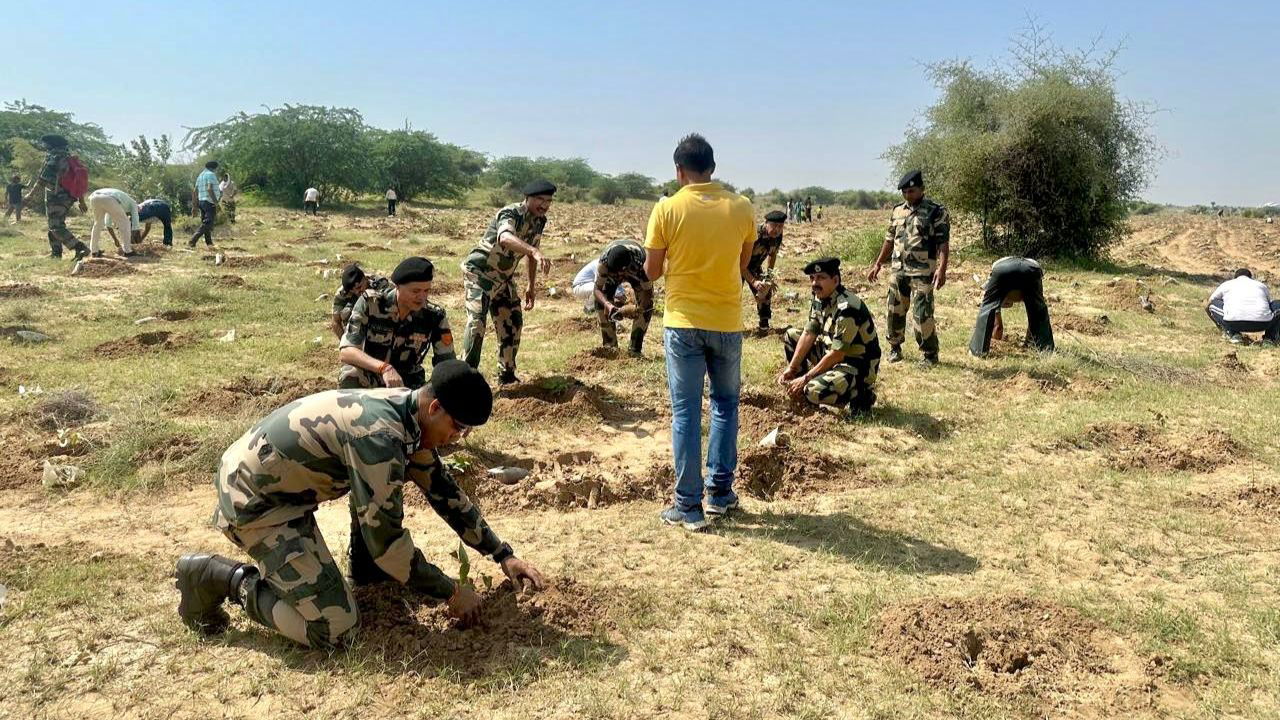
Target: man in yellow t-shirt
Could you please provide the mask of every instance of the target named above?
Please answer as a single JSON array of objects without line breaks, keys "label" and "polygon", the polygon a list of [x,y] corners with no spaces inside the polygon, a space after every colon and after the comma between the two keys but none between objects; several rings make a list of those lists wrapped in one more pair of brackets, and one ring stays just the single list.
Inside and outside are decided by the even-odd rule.
[{"label": "man in yellow t-shirt", "polygon": [[[646,233],[646,272],[651,281],[666,276],[665,325],[665,353],[672,412],[673,459],[676,481],[673,506],[661,513],[662,521],[693,531],[706,527],[705,513],[721,516],[737,506],[738,499],[731,486],[736,468],[742,330],[741,288],[757,233],[750,201],[710,180],[715,168],[713,148],[701,135],[691,134],[681,140],[674,153],[676,176],[682,189],[653,208]],[[709,376],[711,426],[704,481],[701,459],[701,401],[704,382]]]}]

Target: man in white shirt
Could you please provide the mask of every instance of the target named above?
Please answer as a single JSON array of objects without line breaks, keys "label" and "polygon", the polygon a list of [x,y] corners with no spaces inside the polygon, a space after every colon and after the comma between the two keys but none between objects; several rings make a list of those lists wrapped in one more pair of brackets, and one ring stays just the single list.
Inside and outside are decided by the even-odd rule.
[{"label": "man in white shirt", "polygon": [[309,213],[314,216],[318,208],[318,204],[320,196],[318,189],[311,187],[304,191],[304,213]]},{"label": "man in white shirt", "polygon": [[236,206],[240,192],[236,183],[230,178],[229,173],[226,172],[222,173],[222,180],[219,185],[221,192],[221,203],[228,215],[228,219],[230,223],[236,223]]},{"label": "man in white shirt", "polygon": [[122,230],[120,237],[121,254],[127,257],[132,255],[132,242],[140,240],[141,224],[137,203],[125,192],[112,188],[102,188],[93,192],[88,199],[89,211],[94,220],[90,236],[90,252],[93,257],[102,257],[103,253],[100,248],[100,237],[109,217],[113,226]]},{"label": "man in white shirt", "polygon": [[1249,269],[1243,268],[1236,271],[1234,278],[1218,286],[1209,298],[1206,311],[1211,319],[1223,332],[1232,344],[1243,344],[1242,332],[1263,332],[1263,343],[1274,345],[1280,343],[1280,301],[1272,301],[1266,285],[1254,279]]},{"label": "man in white shirt", "polygon": [[387,212],[388,216],[394,216],[396,213],[396,208],[398,200],[398,196],[394,188],[388,188],[385,197],[387,204]]}]

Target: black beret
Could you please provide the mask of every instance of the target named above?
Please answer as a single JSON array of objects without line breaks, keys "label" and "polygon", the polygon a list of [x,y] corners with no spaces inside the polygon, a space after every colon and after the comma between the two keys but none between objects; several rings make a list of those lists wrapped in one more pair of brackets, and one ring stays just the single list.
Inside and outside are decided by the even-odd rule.
[{"label": "black beret", "polygon": [[830,275],[834,275],[839,272],[840,264],[840,259],[833,257],[825,257],[814,259],[804,266],[803,271],[806,275],[811,275],[815,273],[820,272]]},{"label": "black beret", "polygon": [[556,192],[557,188],[553,183],[540,179],[531,182],[524,186],[522,191],[525,196],[552,195]]},{"label": "black beret", "polygon": [[605,250],[601,257],[601,264],[610,271],[616,272],[625,268],[630,259],[630,254],[625,246],[619,244],[611,247]]},{"label": "black beret", "polygon": [[432,371],[430,382],[433,395],[445,411],[457,422],[467,426],[473,427],[485,424],[492,413],[493,397],[491,388],[481,373],[462,360],[452,359],[437,364]]},{"label": "black beret", "polygon": [[919,169],[910,171],[903,176],[898,185],[898,189],[901,190],[913,187],[924,187],[922,172]]},{"label": "black beret", "polygon": [[47,148],[64,148],[68,145],[67,141],[63,136],[55,134],[47,134],[40,138],[41,143]]},{"label": "black beret", "polygon": [[778,210],[769,212],[765,216],[765,220],[769,222],[786,222],[787,217],[785,212]]},{"label": "black beret", "polygon": [[345,267],[342,273],[342,287],[349,292],[365,277],[364,271],[355,263],[351,263]]},{"label": "black beret", "polygon": [[392,282],[397,285],[416,282],[430,282],[433,278],[433,264],[426,257],[408,257],[400,262],[391,275]]}]

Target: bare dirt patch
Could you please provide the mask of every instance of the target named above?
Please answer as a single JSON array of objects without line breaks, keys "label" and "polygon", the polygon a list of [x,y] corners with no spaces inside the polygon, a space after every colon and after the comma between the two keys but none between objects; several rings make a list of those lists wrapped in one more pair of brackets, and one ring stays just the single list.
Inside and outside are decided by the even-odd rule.
[{"label": "bare dirt patch", "polygon": [[744,391],[740,396],[739,419],[739,434],[743,445],[753,445],[777,427],[793,438],[813,438],[832,431],[842,420],[831,413],[820,410],[806,402],[795,401],[784,395],[780,388],[776,392]]},{"label": "bare dirt patch", "polygon": [[627,355],[618,348],[598,346],[574,355],[565,362],[565,367],[573,376],[590,375],[606,371],[621,362],[625,362]]},{"label": "bare dirt patch", "polygon": [[1280,484],[1255,484],[1219,493],[1198,495],[1191,499],[1191,504],[1202,507],[1227,511],[1233,514],[1246,514],[1260,516],[1273,521],[1280,518]]},{"label": "bare dirt patch", "polygon": [[172,437],[135,455],[134,460],[135,465],[140,467],[148,463],[158,463],[162,464],[180,461],[197,452],[201,446],[201,442],[191,435],[181,434]]},{"label": "bare dirt patch", "polygon": [[1130,279],[1114,279],[1104,283],[1097,288],[1098,295],[1104,305],[1112,309],[1138,311],[1143,309],[1141,305],[1141,298],[1148,297],[1157,308],[1160,304],[1159,299],[1154,297],[1150,288],[1143,282]]},{"label": "bare dirt patch", "polygon": [[608,646],[594,637],[609,625],[606,609],[610,604],[604,594],[569,578],[558,578],[542,592],[530,594],[518,593],[509,579],[481,593],[483,601],[480,622],[474,627],[464,629],[448,614],[444,605],[427,602],[424,597],[391,582],[354,590],[362,621],[360,639],[365,649],[379,648],[385,660],[392,660],[428,670],[450,668],[465,677],[482,676],[518,664],[550,665],[562,656],[580,654],[586,645],[605,650]]},{"label": "bare dirt patch", "polygon": [[1059,329],[1091,336],[1099,336],[1105,334],[1109,331],[1110,319],[1106,314],[1095,317],[1088,317],[1070,313],[1054,313],[1051,317],[1052,325]]},{"label": "bare dirt patch", "polygon": [[630,414],[617,395],[602,387],[584,383],[574,378],[565,376],[548,376],[521,383],[504,386],[497,395],[493,413],[498,417],[513,418],[528,421],[537,421],[553,419],[626,420]]},{"label": "bare dirt patch", "polygon": [[128,262],[121,260],[101,258],[88,258],[80,261],[80,270],[75,276],[83,278],[100,278],[115,277],[136,274],[137,270]]},{"label": "bare dirt patch", "polygon": [[736,488],[764,500],[796,498],[822,492],[836,492],[866,484],[856,471],[845,463],[828,455],[809,453],[788,448],[753,447],[740,453]]},{"label": "bare dirt patch", "polygon": [[873,648],[903,664],[930,685],[949,690],[970,688],[984,694],[1005,698],[1030,697],[1046,702],[1076,705],[1100,702],[1112,711],[1129,705],[1150,688],[1144,665],[1115,634],[1070,608],[1023,596],[984,596],[959,599],[928,598],[887,609],[882,615]]},{"label": "bare dirt patch", "polygon": [[11,299],[39,297],[45,294],[44,290],[35,285],[24,283],[11,283],[0,285],[0,299]]},{"label": "bare dirt patch", "polygon": [[163,320],[172,322],[190,319],[193,315],[192,311],[186,310],[169,309],[158,313],[157,317]]},{"label": "bare dirt patch", "polygon": [[176,350],[195,343],[195,338],[166,331],[155,331],[140,334],[133,336],[104,342],[94,348],[94,352],[103,357],[116,358],[162,351],[166,352]]},{"label": "bare dirt patch", "polygon": [[1213,367],[1216,370],[1225,375],[1235,375],[1244,374],[1249,372],[1249,368],[1239,357],[1235,350],[1227,350],[1214,362]]},{"label": "bare dirt patch", "polygon": [[303,379],[283,377],[258,378],[242,376],[220,387],[202,389],[193,394],[186,405],[188,412],[210,415],[232,415],[244,410],[263,411],[273,409],[303,397],[336,388],[336,381],[331,378],[316,377]]},{"label": "bare dirt patch", "polygon": [[1173,432],[1161,426],[1147,424],[1116,422],[1090,425],[1081,435],[1066,441],[1067,447],[1101,452],[1108,465],[1118,470],[1152,470],[1208,472],[1239,460],[1247,453],[1227,432],[1216,429]]},{"label": "bare dirt patch", "polygon": [[245,279],[238,275],[228,274],[212,277],[210,281],[215,285],[222,287],[244,287],[246,283]]}]

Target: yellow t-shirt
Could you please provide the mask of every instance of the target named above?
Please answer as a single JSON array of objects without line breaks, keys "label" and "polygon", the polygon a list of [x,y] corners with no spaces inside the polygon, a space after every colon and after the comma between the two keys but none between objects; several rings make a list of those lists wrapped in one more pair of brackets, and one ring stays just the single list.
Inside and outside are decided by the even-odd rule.
[{"label": "yellow t-shirt", "polygon": [[741,301],[742,284],[740,260],[744,245],[749,249],[754,243],[757,235],[752,205],[745,197],[727,191],[716,182],[685,185],[676,194],[653,207],[647,228],[645,248],[666,250],[665,268],[666,290],[664,326],[675,328],[688,328],[725,332],[743,331]]}]

